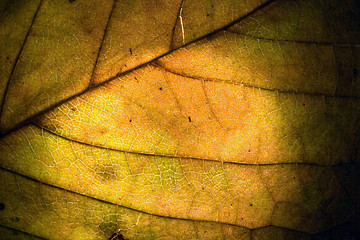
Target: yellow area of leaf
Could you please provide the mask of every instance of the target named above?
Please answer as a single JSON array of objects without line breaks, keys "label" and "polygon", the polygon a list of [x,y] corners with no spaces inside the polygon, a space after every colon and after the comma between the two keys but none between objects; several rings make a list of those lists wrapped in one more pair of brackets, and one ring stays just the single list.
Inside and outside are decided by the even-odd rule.
[{"label": "yellow area of leaf", "polygon": [[[85,90],[89,84],[101,39],[111,7],[110,1],[93,0],[71,3],[67,1],[42,1],[36,17],[27,37],[12,75],[10,77],[2,111],[1,130],[5,131],[15,127],[22,122],[59,102]],[[15,11],[16,16],[22,12]]]},{"label": "yellow area of leaf", "polygon": [[[1,119],[1,133],[13,131],[0,139],[1,195],[0,225],[52,239],[108,239],[116,231],[128,239],[296,239],[323,238],[323,232],[337,225],[358,224],[359,208],[358,203],[359,119],[359,48],[355,40],[359,32],[349,19],[358,20],[357,7],[351,0],[337,9],[328,1],[324,6],[304,1],[295,6],[287,1],[261,3],[257,1],[108,1],[42,1],[39,6],[34,5],[24,19],[24,28],[29,32],[14,37],[12,58],[18,58],[13,65],[6,64],[5,75],[11,78],[0,85],[4,94]],[[326,35],[335,21],[336,32]],[[314,16],[330,16],[314,23]],[[346,17],[333,21],[340,13]],[[32,123],[19,127],[30,118]],[[320,28],[325,30],[318,34],[313,32]],[[19,8],[14,16],[24,11]]]},{"label": "yellow area of leaf", "polygon": [[[255,0],[244,2],[230,0],[204,4],[199,1],[183,3],[179,0],[175,1],[117,1],[113,0],[67,1],[44,0],[33,5],[39,3],[32,25],[26,30],[27,24],[20,29],[22,35],[15,38],[13,55],[20,54],[11,64],[7,64],[6,56],[2,56],[5,67],[0,87],[3,98],[0,130],[2,135],[23,124],[29,119],[57,105],[67,99],[114,77],[119,74],[145,63],[187,43],[201,37],[229,24],[261,6],[261,2]],[[22,16],[26,6],[20,0],[16,0],[14,5],[19,7],[8,14],[8,19],[26,18],[25,22],[32,22],[31,9],[26,15]],[[176,41],[179,34],[177,24],[179,16],[187,21],[183,27],[187,31],[186,40],[179,45]],[[12,23],[6,20],[2,27],[3,36],[9,27],[17,27],[16,22]],[[208,18],[202,11],[211,12],[212,17]],[[24,39],[24,44],[19,48],[17,41]],[[230,10],[235,13],[229,15]]]},{"label": "yellow area of leaf", "polygon": [[[128,153],[99,148],[70,141],[59,137],[38,128],[29,126],[3,139],[1,151],[5,160],[1,167],[24,174],[40,181],[109,202],[153,214],[188,219],[213,221],[233,224],[253,229],[264,226],[274,225],[311,233],[316,232],[329,226],[344,221],[351,213],[352,209],[346,204],[341,208],[329,209],[330,204],[338,205],[349,201],[346,193],[342,191],[330,168],[313,166],[280,164],[276,165],[246,165],[182,158],[172,158]],[[327,216],[319,214],[323,211],[327,212]]]},{"label": "yellow area of leaf", "polygon": [[247,1],[228,0],[218,1],[184,1],[179,0],[173,1],[155,1],[150,0],[142,1],[137,1],[130,0],[126,1],[119,1],[115,4],[102,47],[96,67],[93,84],[98,84],[107,80],[121,73],[143,64],[199,38],[225,26],[245,16],[257,8],[263,5],[266,1],[259,1],[255,0]]},{"label": "yellow area of leaf", "polygon": [[359,47],[328,45],[314,43],[292,42],[259,39],[241,35],[228,31],[224,31],[205,40],[199,41],[162,58],[157,61],[159,65],[175,73],[206,79],[218,80],[271,90],[276,90],[280,92],[286,92],[333,96],[360,96],[360,79],[353,76],[353,68],[360,68],[360,54]]},{"label": "yellow area of leaf", "polygon": [[[5,138],[1,145],[5,147],[0,150],[6,160],[2,167],[25,174],[44,182],[114,203],[155,214],[174,217],[225,222],[252,228],[269,225],[274,202],[262,181],[257,167],[229,164],[223,164],[219,162],[138,155],[93,147],[60,138],[34,127],[29,127],[18,132],[19,135],[12,138]],[[27,140],[31,141],[25,146],[24,144]],[[17,156],[13,158],[15,152]]]},{"label": "yellow area of leaf", "polygon": [[[359,120],[359,100],[280,92],[229,82],[204,78],[193,78],[174,74],[162,68],[149,65],[115,80],[67,103],[42,116],[36,122],[41,126],[67,138],[92,145],[129,152],[180,157],[185,157],[251,164],[268,163],[290,163],[303,162],[329,165],[341,162],[347,162],[354,151],[356,144],[353,134]],[[186,68],[187,64],[182,64],[181,68]]]},{"label": "yellow area of leaf", "polygon": [[129,0],[125,1],[117,1],[112,12],[111,18],[109,21],[107,30],[95,70],[94,80],[93,84],[95,85],[105,81],[119,73],[126,71],[151,60],[169,51],[173,35],[173,30],[176,20],[181,0],[171,1],[153,1],[149,0],[143,1],[138,1]]},{"label": "yellow area of leaf", "polygon": [[[24,0],[20,1],[9,0],[7,1],[0,1],[0,44],[1,48],[0,57],[0,107],[3,103],[3,97],[5,93],[8,80],[16,63],[19,54],[26,37],[27,31],[32,23],[32,21],[39,5],[40,0],[36,1],[28,1]],[[18,12],[15,15],[14,12]]]},{"label": "yellow area of leaf", "polygon": [[273,1],[264,0],[256,1],[252,0],[248,1],[226,0],[220,1],[210,1],[206,0],[190,1],[183,0],[179,10],[179,16],[176,22],[173,39],[171,44],[172,48],[177,48],[182,46],[183,44],[188,43],[215,30],[228,25],[246,16],[261,6],[266,5]]},{"label": "yellow area of leaf", "polygon": [[1,212],[0,223],[11,227],[18,228],[33,234],[40,235],[48,239],[109,239],[116,232],[120,230],[120,234],[127,239],[173,239],[179,237],[179,239],[193,239],[197,238],[206,239],[217,239],[221,238],[232,239],[242,239],[246,240],[250,239],[249,230],[234,226],[218,223],[189,221],[178,219],[171,219],[147,214],[129,209],[54,187],[48,185],[13,173],[5,170],[0,170],[0,176],[1,182],[6,182],[0,186],[1,200],[5,202],[6,206],[5,210]]}]

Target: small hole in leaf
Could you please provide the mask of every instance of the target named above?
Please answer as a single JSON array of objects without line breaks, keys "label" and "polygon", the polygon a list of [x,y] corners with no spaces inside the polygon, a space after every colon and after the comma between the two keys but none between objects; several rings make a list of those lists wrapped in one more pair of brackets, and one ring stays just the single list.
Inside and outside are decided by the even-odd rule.
[{"label": "small hole in leaf", "polygon": [[4,203],[0,203],[0,210],[4,210],[5,208],[5,207]]},{"label": "small hole in leaf", "polygon": [[162,87],[160,87],[159,90],[162,91]]}]

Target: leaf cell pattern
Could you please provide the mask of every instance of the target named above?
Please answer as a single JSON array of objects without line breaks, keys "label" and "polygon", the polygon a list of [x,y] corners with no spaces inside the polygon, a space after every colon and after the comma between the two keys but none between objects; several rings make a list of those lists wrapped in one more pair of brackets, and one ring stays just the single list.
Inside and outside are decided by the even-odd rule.
[{"label": "leaf cell pattern", "polygon": [[358,234],[359,214],[360,79],[359,74],[360,5],[357,0],[323,2],[310,0],[249,1],[186,1],[111,0],[103,1],[18,0],[1,2],[0,47],[1,138],[0,143],[0,235],[7,239],[110,239],[116,236],[121,239],[352,239]]}]

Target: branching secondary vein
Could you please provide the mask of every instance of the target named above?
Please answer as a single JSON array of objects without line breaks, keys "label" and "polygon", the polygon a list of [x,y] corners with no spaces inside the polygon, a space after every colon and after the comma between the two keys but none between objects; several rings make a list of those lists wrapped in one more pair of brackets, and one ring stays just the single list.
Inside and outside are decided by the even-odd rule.
[{"label": "branching secondary vein", "polygon": [[294,94],[311,96],[318,97],[336,98],[351,99],[360,99],[360,97],[356,96],[340,95],[334,95],[318,93],[314,92],[314,93],[302,91],[295,91],[270,88],[261,87],[241,82],[237,82],[229,80],[218,79],[214,78],[208,78],[197,76],[193,76],[182,73],[177,72],[166,67],[161,65],[160,63],[155,61],[156,62],[149,63],[153,66],[162,69],[167,72],[186,78],[203,81],[206,82],[219,82],[234,85],[240,85],[247,88],[257,89],[257,90],[274,92],[278,93],[289,94],[293,95]]},{"label": "branching secondary vein", "polygon": [[[5,102],[11,79],[14,73],[16,67],[28,38],[34,23],[40,9],[42,5],[43,1],[41,0],[34,15],[31,23],[23,42],[21,47],[17,55],[12,69],[7,82],[6,85],[4,93],[2,97],[2,101],[0,109],[0,121],[4,110],[4,108]],[[1,124],[1,120],[0,122]]]},{"label": "branching secondary vein", "polygon": [[244,34],[240,33],[237,32],[229,29],[225,29],[224,31],[235,34],[239,36],[240,36],[252,39],[259,40],[275,42],[286,43],[295,43],[311,45],[323,45],[327,46],[346,47],[360,47],[360,45],[358,44],[345,44],[341,43],[325,42],[316,42],[312,41],[294,40],[278,39],[270,38],[258,37]]},{"label": "branching secondary vein", "polygon": [[252,166],[256,167],[261,166],[286,165],[300,165],[309,166],[330,167],[337,166],[343,164],[328,165],[316,163],[308,162],[289,162],[267,163],[252,163],[225,161],[219,159],[203,158],[187,156],[182,156],[165,154],[161,154],[141,152],[118,149],[111,147],[107,147],[102,145],[84,142],[73,138],[66,137],[52,130],[40,125],[36,123],[31,124],[38,128],[51,134],[66,140],[83,145],[103,149],[114,151],[147,156],[158,157],[162,157],[182,159],[187,159],[203,161],[219,162],[227,164],[241,165],[248,166]]},{"label": "branching secondary vein", "polygon": [[111,11],[107,21],[106,27],[105,27],[103,35],[98,51],[96,59],[94,65],[92,73],[88,87],[88,88],[92,86],[93,85],[94,77],[95,72],[97,65],[101,52],[105,39],[107,34],[110,21],[113,14],[114,8],[115,10],[117,0],[114,0],[113,3]]},{"label": "branching secondary vein", "polygon": [[[178,49],[172,49],[155,58],[150,61],[146,62],[124,72],[120,72],[97,85],[89,85],[89,87],[82,91],[68,98],[63,99],[63,100],[56,103],[35,114],[22,122],[21,122],[11,129],[0,129],[0,138],[18,129],[27,124],[31,123],[32,120],[41,115],[45,113],[54,109],[60,105],[73,99],[84,94],[89,91],[96,89],[122,76],[126,75],[151,63],[155,62],[159,59],[173,52]],[[269,0],[238,19],[221,28],[215,30],[199,38],[192,40],[181,47],[185,47],[191,44],[207,38],[234,25],[256,13],[258,11],[266,7],[270,4],[276,0]],[[1,107],[0,118],[3,106]],[[95,63],[94,69],[97,67]],[[5,100],[5,94],[4,97]],[[100,54],[100,49],[99,52]],[[6,95],[6,90],[5,93]]]}]

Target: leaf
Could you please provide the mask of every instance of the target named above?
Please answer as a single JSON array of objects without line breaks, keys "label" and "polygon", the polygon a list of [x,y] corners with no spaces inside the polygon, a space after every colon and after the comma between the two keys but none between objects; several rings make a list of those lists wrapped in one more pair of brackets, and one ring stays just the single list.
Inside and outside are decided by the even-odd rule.
[{"label": "leaf", "polygon": [[1,158],[0,231],[11,240],[15,231],[24,238],[69,239],[245,239],[321,239],[355,237],[359,220],[359,151],[360,81],[357,71],[359,67],[359,6],[356,1],[336,1],[324,3],[316,1],[285,1],[260,3],[256,1],[113,1],[43,1],[30,3],[18,1],[4,3],[2,7],[6,21],[0,28],[3,43],[1,88],[3,93],[0,148]]},{"label": "leaf", "polygon": [[[111,0],[103,1],[96,0],[86,1],[64,1],[46,0],[34,2],[27,14],[23,17],[24,7],[21,0],[4,2],[4,11],[9,19],[21,16],[27,24],[33,23],[26,34],[26,26],[22,27],[19,23],[6,20],[2,27],[3,43],[4,48],[10,46],[10,53],[19,52],[8,58],[5,54],[2,59],[6,68],[2,71],[4,75],[1,88],[4,95],[2,107],[1,132],[6,132],[21,124],[28,119],[45,111],[73,96],[77,95],[102,82],[112,79],[117,75],[162,55],[173,49],[215,30],[247,14],[259,6],[259,1],[252,0],[249,4],[230,0],[214,3],[208,3],[201,1],[191,4],[184,4],[178,1],[118,1]],[[180,10],[184,13],[186,37],[180,44],[177,37],[183,35],[178,31],[180,23],[177,19]],[[212,13],[211,18],[197,11],[200,7]],[[240,10],[230,16],[226,13],[234,7]],[[8,31],[14,27],[17,34]],[[196,22],[186,15],[194,17]]]}]

